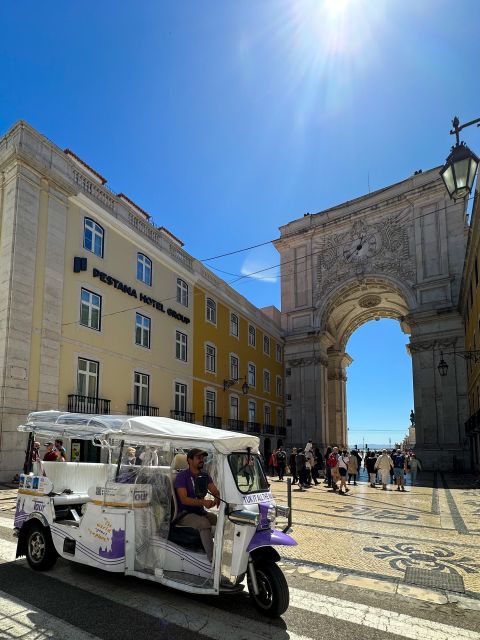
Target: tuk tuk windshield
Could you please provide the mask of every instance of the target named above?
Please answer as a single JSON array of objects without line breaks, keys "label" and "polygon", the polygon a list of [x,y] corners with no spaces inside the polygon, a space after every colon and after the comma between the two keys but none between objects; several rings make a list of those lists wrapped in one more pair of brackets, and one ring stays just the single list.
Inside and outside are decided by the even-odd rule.
[{"label": "tuk tuk windshield", "polygon": [[263,470],[260,459],[258,455],[245,452],[232,453],[228,456],[229,464],[237,486],[240,492],[245,493],[249,493],[262,491],[266,491],[270,488],[268,482]]}]

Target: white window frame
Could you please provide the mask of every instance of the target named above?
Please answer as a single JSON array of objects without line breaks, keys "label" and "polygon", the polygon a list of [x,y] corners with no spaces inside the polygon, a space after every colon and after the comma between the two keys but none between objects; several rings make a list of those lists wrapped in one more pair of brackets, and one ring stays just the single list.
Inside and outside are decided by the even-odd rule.
[{"label": "white window frame", "polygon": [[271,377],[270,372],[268,369],[264,369],[263,372],[263,389],[265,393],[270,393],[271,389]]},{"label": "white window frame", "polygon": [[188,402],[188,385],[183,382],[176,380],[174,382],[174,408],[175,412],[187,412]]},{"label": "white window frame", "polygon": [[[143,315],[136,311],[135,316],[135,344],[143,348],[150,349],[151,347],[151,318]],[[140,341],[138,341],[137,336],[137,329],[140,329]],[[147,336],[147,345],[144,344],[144,337]],[[139,318],[141,320],[139,323]]]},{"label": "white window frame", "polygon": [[189,288],[188,283],[179,277],[177,277],[177,302],[185,307],[188,307],[189,301]]},{"label": "white window frame", "polygon": [[[149,406],[150,396],[150,375],[140,371],[134,371],[133,382],[133,404],[141,406]],[[144,399],[144,393],[146,390],[146,402],[140,401]]]},{"label": "white window frame", "polygon": [[[238,314],[234,313],[235,312],[230,312],[230,335],[238,339],[239,337],[239,330],[240,320]],[[232,322],[232,318],[236,318],[236,324]],[[232,330],[236,325],[236,332]]]},{"label": "white window frame", "polygon": [[[209,373],[216,373],[217,350],[215,345],[210,343],[205,343],[205,371]],[[213,353],[209,353],[209,349],[213,349]],[[213,363],[213,368],[209,368],[209,365]]]},{"label": "white window frame", "polygon": [[[229,370],[230,378],[233,379],[239,379],[240,364],[240,360],[237,354],[233,353],[229,353]],[[236,359],[236,363],[232,361]],[[236,372],[235,374],[235,370],[236,368]]]},{"label": "white window frame", "polygon": [[282,362],[282,347],[281,345],[277,343],[276,346],[276,361],[280,363]]},{"label": "white window frame", "polygon": [[152,265],[152,261],[149,257],[139,251],[137,254],[137,280],[149,286],[152,286],[153,269]]},{"label": "white window frame", "polygon": [[[101,331],[101,322],[102,300],[102,296],[84,287],[81,287],[80,306],[80,325],[96,331]],[[92,321],[93,311],[98,311],[98,326],[92,326]],[[82,322],[82,311],[85,306],[88,310],[87,324]],[[88,294],[88,300],[84,300],[84,293]],[[98,298],[98,303],[95,302],[93,298]]]},{"label": "white window frame", "polygon": [[[248,403],[247,411],[248,423],[252,423],[256,422],[256,401],[254,400],[249,400]],[[251,411],[253,411],[253,420],[251,420]]]},{"label": "white window frame", "polygon": [[249,386],[255,388],[256,388],[256,367],[255,363],[249,361],[248,366],[247,381]]},{"label": "white window frame", "polygon": [[230,395],[229,409],[229,413],[230,419],[235,420],[239,420],[240,410],[240,404],[239,397],[236,395]]},{"label": "white window frame", "polygon": [[[206,388],[204,397],[205,401],[204,408],[205,406],[205,415],[211,417],[216,416],[217,398],[217,394],[215,390],[210,388]],[[213,413],[209,413],[208,407],[210,402],[213,402],[213,406],[214,410]]]},{"label": "white window frame", "polygon": [[[216,326],[217,322],[217,304],[215,300],[211,297],[207,297],[206,300],[205,315],[206,321]],[[211,303],[209,306],[209,302]],[[212,318],[213,315],[213,320]]]},{"label": "white window frame", "polygon": [[[253,348],[256,348],[256,329],[254,325],[250,324],[248,326],[248,345]],[[251,331],[253,328],[253,332]]]},{"label": "white window frame", "polygon": [[[263,353],[268,356],[270,356],[270,337],[264,334],[263,339]],[[267,348],[265,348],[266,346],[267,344]]]},{"label": "white window frame", "polygon": [[175,348],[175,353],[176,359],[184,362],[188,362],[188,335],[176,329],[175,340],[176,345]]},{"label": "white window frame", "polygon": [[[270,405],[266,404],[264,406],[264,420],[263,424],[266,425],[271,426],[271,409]],[[267,417],[267,413],[268,415],[268,420]]]},{"label": "white window frame", "polygon": [[[104,258],[104,246],[105,232],[102,226],[97,223],[96,221],[88,217],[84,217],[83,242],[83,248],[88,251],[101,258]],[[91,236],[91,246],[87,247],[87,229]],[[97,245],[96,241],[98,237],[100,240],[100,252],[97,251]]]},{"label": "white window frame", "polygon": [[[100,370],[100,363],[95,360],[81,356],[78,356],[77,361],[77,394],[86,397],[98,398]],[[90,380],[95,380],[95,391],[94,395],[90,395],[89,391],[90,387]],[[84,393],[81,392],[81,385],[80,381],[83,374],[85,380],[84,384],[85,386]],[[80,369],[80,364],[81,360],[87,364],[85,369]],[[91,364],[95,365],[96,370],[93,374],[90,369]]]},{"label": "white window frame", "polygon": [[279,397],[283,397],[283,380],[282,376],[277,375],[276,378],[276,395]]}]

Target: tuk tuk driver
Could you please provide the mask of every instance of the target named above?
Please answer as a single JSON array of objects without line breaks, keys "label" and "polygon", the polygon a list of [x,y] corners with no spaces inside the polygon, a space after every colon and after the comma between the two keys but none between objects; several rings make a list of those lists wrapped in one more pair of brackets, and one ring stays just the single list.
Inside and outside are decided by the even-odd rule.
[{"label": "tuk tuk driver", "polygon": [[204,458],[208,454],[201,449],[193,448],[187,453],[188,468],[177,473],[175,480],[175,487],[180,514],[175,522],[199,530],[201,540],[209,561],[212,562],[213,552],[213,539],[211,529],[216,523],[217,519],[216,515],[205,510],[220,505],[219,492],[212,479],[208,475],[208,491],[215,499],[195,498],[195,478],[202,472],[204,465]]}]

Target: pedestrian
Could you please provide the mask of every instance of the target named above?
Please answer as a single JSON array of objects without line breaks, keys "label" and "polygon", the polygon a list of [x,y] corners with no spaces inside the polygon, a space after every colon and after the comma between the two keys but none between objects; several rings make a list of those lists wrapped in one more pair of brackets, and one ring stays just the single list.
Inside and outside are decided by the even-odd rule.
[{"label": "pedestrian", "polygon": [[399,449],[394,452],[392,457],[393,463],[393,470],[394,474],[395,482],[397,486],[397,491],[405,491],[404,482],[405,482],[406,464],[406,460],[405,456],[402,451]]},{"label": "pedestrian", "polygon": [[365,467],[369,477],[370,485],[373,488],[375,488],[376,476],[376,472],[375,467],[377,459],[374,451],[370,451],[364,461]]},{"label": "pedestrian", "polygon": [[350,457],[347,450],[345,448],[337,457],[337,461],[338,469],[340,476],[340,480],[339,495],[342,494],[342,488],[344,489],[345,495],[349,490],[347,484],[347,478],[348,468]]},{"label": "pedestrian", "polygon": [[381,454],[377,460],[374,468],[380,472],[382,486],[382,490],[387,490],[387,486],[390,473],[393,468],[393,462],[391,458],[387,453],[387,449],[383,449]]},{"label": "pedestrian", "polygon": [[285,470],[287,458],[286,452],[284,451],[283,446],[280,446],[277,451],[276,455],[277,465],[277,470],[279,481],[283,481],[284,479]]},{"label": "pedestrian", "polygon": [[[313,454],[313,464],[311,469],[311,473],[312,479],[316,485],[320,484],[319,481],[320,474],[319,469],[319,463],[321,466],[321,454],[318,448],[316,448],[314,453]],[[320,459],[318,458],[317,457],[317,453],[320,457]]]},{"label": "pedestrian", "polygon": [[296,484],[298,481],[298,476],[296,466],[296,461],[297,449],[298,448],[294,447],[290,455],[289,460],[289,465],[292,477],[292,484]]},{"label": "pedestrian", "polygon": [[269,475],[273,477],[275,474],[277,464],[276,459],[276,449],[274,449],[271,454],[270,456],[269,463]]},{"label": "pedestrian", "polygon": [[306,459],[304,454],[303,449],[299,448],[297,451],[296,460],[296,465],[297,473],[299,480],[298,480],[300,491],[304,491],[308,487],[307,483],[306,470]]},{"label": "pedestrian", "polygon": [[327,465],[327,461],[332,451],[332,450],[331,446],[326,449],[325,456],[325,477],[324,484],[325,484],[329,487],[331,487],[332,483],[332,479],[331,470],[328,464]]},{"label": "pedestrian", "polygon": [[350,484],[353,477],[353,482],[354,486],[358,485],[356,481],[358,472],[358,459],[356,455],[354,450],[352,450],[349,459],[347,471],[348,471],[348,484]]},{"label": "pedestrian", "polygon": [[66,460],[66,449],[63,445],[63,440],[61,439],[55,439],[55,448],[59,453],[59,457],[58,455],[57,461],[60,461],[65,462]]},{"label": "pedestrian", "polygon": [[54,444],[54,443],[50,441],[45,443],[46,451],[43,458],[44,461],[57,461],[59,456],[59,452],[55,449]]},{"label": "pedestrian", "polygon": [[423,470],[420,462],[414,453],[412,453],[407,463],[407,468],[410,472],[411,485],[414,486],[416,483],[418,470],[419,471]]},{"label": "pedestrian", "polygon": [[357,459],[357,471],[358,477],[360,480],[362,462],[363,460],[361,453],[356,449],[354,449],[353,452]]},{"label": "pedestrian", "polygon": [[340,475],[338,467],[338,447],[333,447],[332,451],[329,456],[326,463],[330,471],[331,475],[331,484],[329,485],[335,493],[338,489],[337,483],[340,479]]}]

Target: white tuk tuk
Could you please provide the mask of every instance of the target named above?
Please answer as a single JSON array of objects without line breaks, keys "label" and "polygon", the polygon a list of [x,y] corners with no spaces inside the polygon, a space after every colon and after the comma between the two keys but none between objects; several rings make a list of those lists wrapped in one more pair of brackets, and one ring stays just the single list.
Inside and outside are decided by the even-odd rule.
[{"label": "white tuk tuk", "polygon": [[[297,544],[289,535],[274,529],[276,516],[288,516],[287,508],[276,506],[258,454],[259,439],[252,435],[205,427],[166,418],[76,414],[49,411],[32,413],[18,430],[30,433],[30,442],[39,437],[85,440],[100,448],[100,462],[35,462],[20,479],[14,525],[18,538],[17,557],[25,555],[30,566],[37,571],[53,567],[58,557],[106,570],[136,576],[187,592],[205,594],[237,593],[242,590],[245,576],[250,596],[258,610],[271,617],[281,616],[288,607],[289,593],[285,578],[277,563],[280,558],[275,546]],[[209,562],[196,529],[182,526],[174,487],[176,473],[188,466],[186,452],[193,447],[206,451],[205,468],[221,494],[214,536],[213,561]],[[206,483],[199,478],[195,482],[195,496],[206,496]]]}]

